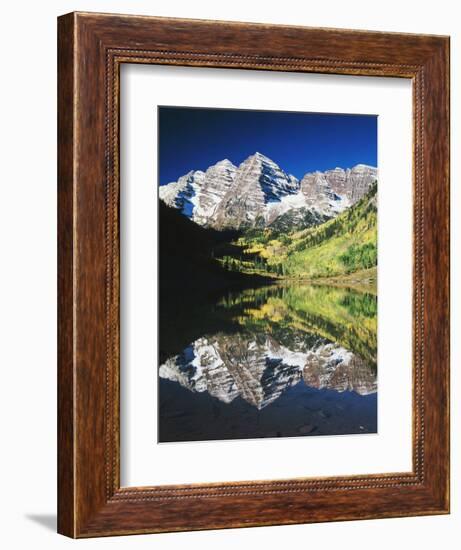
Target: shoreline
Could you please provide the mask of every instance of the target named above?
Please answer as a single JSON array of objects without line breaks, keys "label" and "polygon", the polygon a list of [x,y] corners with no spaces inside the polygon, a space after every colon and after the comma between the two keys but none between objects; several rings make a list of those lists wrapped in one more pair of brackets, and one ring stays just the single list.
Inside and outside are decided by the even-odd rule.
[{"label": "shoreline", "polygon": [[377,295],[377,267],[373,267],[365,270],[361,270],[353,273],[335,276],[314,278],[304,277],[267,277],[269,285],[275,284],[282,285],[286,283],[302,283],[320,286],[332,286],[344,288],[350,288],[358,291],[365,292]]}]

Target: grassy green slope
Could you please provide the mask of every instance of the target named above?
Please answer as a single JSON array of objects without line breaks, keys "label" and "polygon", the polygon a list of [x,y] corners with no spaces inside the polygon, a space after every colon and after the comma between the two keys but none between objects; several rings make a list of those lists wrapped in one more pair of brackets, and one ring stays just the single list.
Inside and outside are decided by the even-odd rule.
[{"label": "grassy green slope", "polygon": [[345,275],[363,270],[368,270],[376,266],[377,258],[377,220],[376,197],[377,188],[376,183],[360,201],[337,217],[318,226],[284,235],[275,235],[269,230],[246,235],[239,240],[238,244],[243,248],[245,261],[232,263],[233,269],[254,273],[265,273],[277,277],[291,277],[312,279]]}]

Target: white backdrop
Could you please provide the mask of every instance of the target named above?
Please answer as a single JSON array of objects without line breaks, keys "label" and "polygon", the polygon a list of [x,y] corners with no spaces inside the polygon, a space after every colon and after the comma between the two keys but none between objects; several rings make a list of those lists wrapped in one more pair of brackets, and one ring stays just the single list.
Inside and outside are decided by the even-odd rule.
[{"label": "white backdrop", "polygon": [[[127,65],[121,71],[121,352],[121,483],[128,486],[176,483],[207,482],[411,471],[412,284],[412,89],[410,79],[274,73],[270,72]],[[309,437],[157,444],[157,353],[156,280],[158,276],[157,255],[157,219],[155,215],[157,200],[157,105],[179,105],[185,102],[190,106],[248,108],[252,109],[378,114],[378,253],[378,434],[322,437]],[[192,468],[183,468],[184,451]]]},{"label": "white backdrop", "polygon": [[[451,516],[413,518],[161,535],[73,542],[55,534],[56,454],[56,182],[56,16],[74,9],[139,14],[236,20],[409,32],[452,34],[452,121],[461,120],[458,99],[461,95],[460,56],[461,31],[456,1],[440,0],[435,7],[433,1],[411,1],[392,0],[379,4],[364,0],[331,0],[321,3],[304,3],[294,0],[279,2],[236,0],[230,2],[173,0],[154,2],[146,0],[49,0],[43,4],[18,0],[3,6],[3,25],[0,37],[4,51],[0,108],[0,124],[2,171],[0,209],[2,267],[0,293],[2,392],[0,407],[2,446],[1,461],[2,473],[1,491],[2,547],[14,549],[28,547],[50,550],[78,545],[85,548],[115,547],[178,549],[183,547],[207,549],[261,546],[270,549],[290,545],[306,545],[325,548],[386,549],[393,545],[431,550],[435,547],[453,549],[459,547],[461,473],[460,420],[461,409],[456,400],[460,384],[459,367],[461,363],[459,290],[453,287],[453,337],[452,382],[454,393],[452,415],[453,495]],[[460,221],[458,207],[461,197],[457,183],[461,177],[459,161],[454,157],[452,161],[453,201],[453,281],[460,279]],[[452,151],[459,151],[461,146],[459,125],[452,124]]]}]

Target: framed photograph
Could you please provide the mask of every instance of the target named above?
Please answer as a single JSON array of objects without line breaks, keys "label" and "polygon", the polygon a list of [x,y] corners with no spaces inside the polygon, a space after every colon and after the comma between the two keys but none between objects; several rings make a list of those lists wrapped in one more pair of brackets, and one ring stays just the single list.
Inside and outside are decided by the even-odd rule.
[{"label": "framed photograph", "polygon": [[70,538],[449,513],[449,41],[448,37],[73,12],[58,19],[58,231],[59,235],[58,412],[58,531]]}]

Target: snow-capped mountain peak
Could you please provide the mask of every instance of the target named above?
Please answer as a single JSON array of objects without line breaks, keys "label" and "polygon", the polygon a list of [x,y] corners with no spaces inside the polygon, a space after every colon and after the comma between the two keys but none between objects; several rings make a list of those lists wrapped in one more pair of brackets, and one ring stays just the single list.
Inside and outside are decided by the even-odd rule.
[{"label": "snow-capped mountain peak", "polygon": [[322,172],[307,173],[301,180],[285,172],[275,161],[257,151],[248,157],[237,167],[228,159],[224,159],[211,166],[205,171],[190,171],[176,181],[160,187],[159,196],[167,205],[177,208],[185,215],[200,225],[221,229],[236,229],[248,227],[269,225],[286,213],[292,211],[297,215],[318,223],[336,215],[353,204],[363,196],[377,178],[377,169],[363,164],[359,164],[350,169],[336,168]]}]

